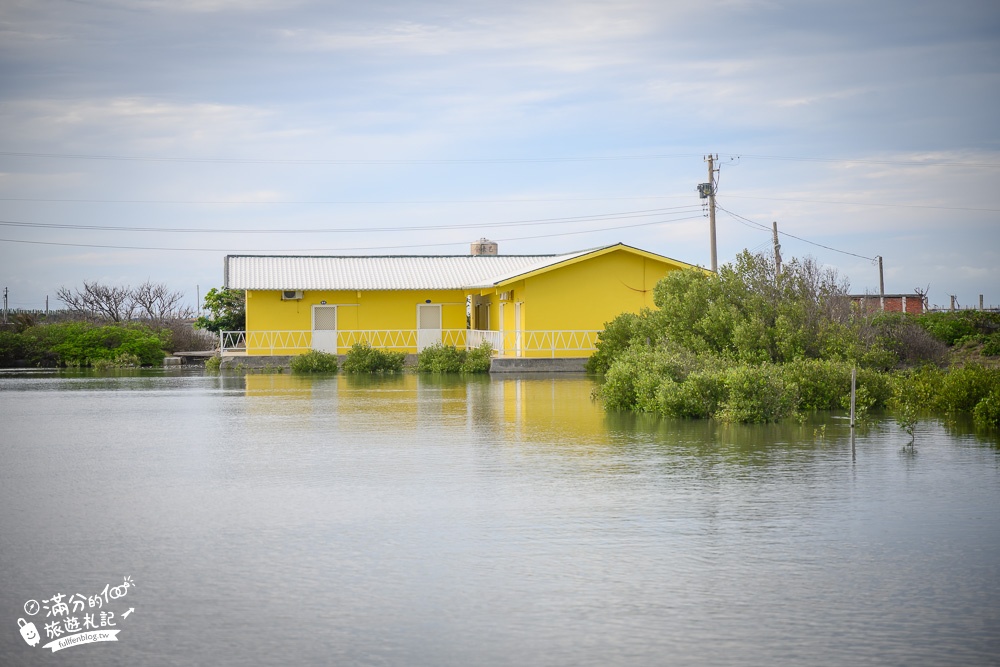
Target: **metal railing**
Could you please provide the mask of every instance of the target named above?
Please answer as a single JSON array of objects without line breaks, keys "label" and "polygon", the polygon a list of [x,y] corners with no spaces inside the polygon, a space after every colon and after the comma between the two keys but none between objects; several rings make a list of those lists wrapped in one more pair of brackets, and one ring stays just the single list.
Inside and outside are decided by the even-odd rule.
[{"label": "metal railing", "polygon": [[[329,341],[329,346],[344,354],[356,343],[368,344],[374,348],[408,352],[414,352],[430,344],[438,343],[472,350],[487,341],[498,356],[553,356],[568,353],[591,353],[595,351],[599,330],[526,330],[489,331],[460,329],[437,330],[406,329],[402,330],[336,330],[336,342]],[[313,349],[313,330],[277,331],[220,331],[220,350],[223,355],[258,354],[297,354]]]}]

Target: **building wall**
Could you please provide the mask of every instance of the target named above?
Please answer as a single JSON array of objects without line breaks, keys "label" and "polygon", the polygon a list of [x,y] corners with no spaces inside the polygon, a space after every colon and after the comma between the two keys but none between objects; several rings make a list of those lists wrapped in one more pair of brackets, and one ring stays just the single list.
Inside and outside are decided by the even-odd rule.
[{"label": "building wall", "polygon": [[[672,270],[678,270],[674,265],[641,256],[622,249],[555,269],[500,288],[491,297],[496,304],[502,292],[509,292],[509,301],[500,303],[504,309],[505,353],[511,355],[517,344],[514,319],[514,303],[521,302],[521,337],[522,357],[572,357],[589,356],[590,352],[569,349],[552,351],[551,347],[575,347],[584,345],[584,334],[550,334],[538,332],[578,332],[602,330],[605,324],[624,312],[638,312],[643,308],[654,308],[653,289],[656,283]],[[497,331],[499,322],[491,322],[491,328]]]},{"label": "building wall", "polygon": [[[428,302],[442,306],[442,328],[446,330],[464,330],[466,326],[466,294],[460,290],[422,290],[385,292],[375,291],[305,291],[301,300],[282,300],[280,291],[247,291],[247,310],[248,354],[272,355],[272,348],[263,344],[264,337],[253,333],[270,331],[293,332],[311,332],[313,305],[337,305],[337,331],[415,331],[417,324],[417,306]],[[280,354],[297,354],[307,352],[310,348],[303,344],[305,339],[296,340],[294,336],[285,336],[284,343],[291,344]],[[399,345],[395,348],[409,352],[417,351],[414,345]],[[405,342],[405,337],[397,337],[397,342]],[[346,354],[347,346],[337,352]]]},{"label": "building wall", "polygon": [[[884,297],[884,312],[904,312],[918,315],[925,312],[923,298],[919,295],[888,295]],[[883,310],[881,297],[875,296],[851,296],[852,300],[867,312],[873,312]]]}]

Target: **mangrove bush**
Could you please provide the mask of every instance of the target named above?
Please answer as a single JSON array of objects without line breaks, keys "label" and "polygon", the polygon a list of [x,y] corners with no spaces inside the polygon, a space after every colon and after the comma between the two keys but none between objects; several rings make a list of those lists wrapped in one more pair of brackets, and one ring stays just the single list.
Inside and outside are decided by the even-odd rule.
[{"label": "mangrove bush", "polygon": [[396,373],[402,371],[405,359],[405,353],[378,349],[366,343],[355,343],[346,355],[343,366],[344,372],[351,374],[382,373]]}]

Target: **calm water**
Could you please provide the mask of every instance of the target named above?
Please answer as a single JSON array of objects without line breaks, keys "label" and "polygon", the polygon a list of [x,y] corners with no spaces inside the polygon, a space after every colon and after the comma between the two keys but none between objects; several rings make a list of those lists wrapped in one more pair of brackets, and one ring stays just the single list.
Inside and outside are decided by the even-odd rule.
[{"label": "calm water", "polygon": [[[846,423],[831,416],[799,426],[741,427],[607,415],[588,398],[593,384],[584,378],[437,380],[407,376],[374,381],[267,376],[227,377],[163,373],[115,376],[0,373],[0,648],[0,665],[190,665],[305,664],[422,665],[1000,665],[1000,450],[995,439],[936,423],[920,424],[915,454],[900,451],[906,437],[889,421],[859,432],[854,457]],[[16,619],[32,619],[46,644],[46,610],[29,617],[25,601],[47,602],[55,594],[94,596],[128,575],[136,584],[102,609],[113,614],[119,641],[76,646],[55,653],[23,642]]]}]

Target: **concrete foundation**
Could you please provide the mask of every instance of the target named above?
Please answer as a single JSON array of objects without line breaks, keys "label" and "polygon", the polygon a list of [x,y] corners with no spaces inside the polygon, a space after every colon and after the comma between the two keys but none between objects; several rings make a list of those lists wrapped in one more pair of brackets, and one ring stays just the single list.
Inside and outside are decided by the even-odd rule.
[{"label": "concrete foundation", "polygon": [[[251,369],[276,366],[290,370],[292,360],[298,355],[256,355],[252,356],[223,356],[219,369],[230,370],[240,367]],[[407,354],[404,361],[404,368],[415,368],[417,363],[417,354]],[[338,355],[338,367],[342,368],[347,355]]]},{"label": "concrete foundation", "polygon": [[[492,359],[490,373],[559,373],[568,372],[577,373],[584,372],[587,358],[511,358],[504,357]],[[232,370],[237,368],[256,369],[267,367],[280,367],[288,370],[295,355],[275,355],[271,356],[222,356],[220,370]],[[416,368],[417,354],[407,354],[404,364],[407,369]],[[338,363],[341,368],[345,359],[345,355],[338,355]]]},{"label": "concrete foundation", "polygon": [[587,358],[512,358],[502,357],[493,359],[490,368],[490,373],[525,373],[529,372],[548,373],[571,372],[584,372]]}]

